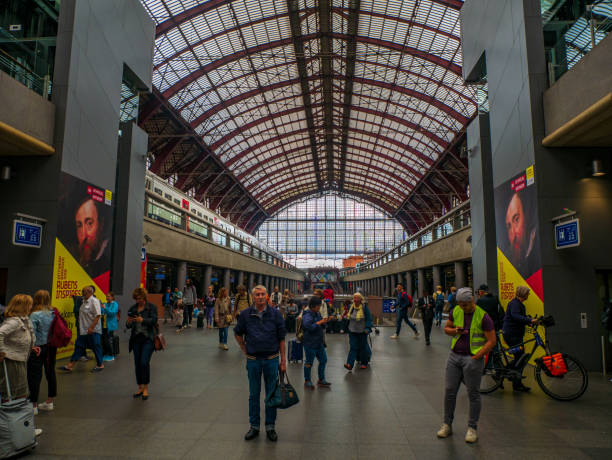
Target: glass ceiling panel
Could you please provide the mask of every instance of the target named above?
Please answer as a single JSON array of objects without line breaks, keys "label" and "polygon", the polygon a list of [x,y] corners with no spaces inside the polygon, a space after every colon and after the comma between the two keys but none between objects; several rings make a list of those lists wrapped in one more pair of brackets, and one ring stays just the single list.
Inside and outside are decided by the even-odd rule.
[{"label": "glass ceiling panel", "polygon": [[[360,193],[392,208],[402,203],[422,176],[476,112],[474,89],[463,86],[461,68],[459,11],[436,0],[360,0],[355,56],[347,56],[351,16],[348,0],[332,0],[331,23],[332,77],[321,76],[319,4],[316,0],[299,0],[298,14],[304,52],[297,59],[287,2],[268,0],[235,0],[230,2],[185,0],[140,0],[159,26],[155,49],[153,83],[230,171],[267,207],[316,188],[334,186],[329,181],[344,180],[347,192]],[[347,71],[354,66],[350,109],[344,108]],[[332,86],[331,107],[325,107],[324,87]],[[332,158],[328,158],[327,133],[332,133]],[[302,83],[308,88],[309,107],[305,109]],[[376,183],[375,190],[362,182],[365,174]],[[344,116],[349,118],[348,132],[342,131]],[[306,75],[300,75],[298,60],[305,65]],[[315,163],[321,172],[317,178]],[[326,125],[331,114],[331,127]]]}]

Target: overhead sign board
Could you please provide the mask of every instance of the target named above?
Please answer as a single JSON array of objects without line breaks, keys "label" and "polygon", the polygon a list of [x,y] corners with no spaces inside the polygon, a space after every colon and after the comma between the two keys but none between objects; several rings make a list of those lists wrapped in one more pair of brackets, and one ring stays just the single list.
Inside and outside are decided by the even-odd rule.
[{"label": "overhead sign board", "polygon": [[35,248],[41,248],[42,232],[42,226],[38,224],[26,222],[19,220],[14,220],[13,227],[13,237],[12,241],[13,245]]},{"label": "overhead sign board", "polygon": [[580,245],[580,239],[579,220],[578,218],[556,224],[555,227],[555,245],[556,249],[562,249],[570,247],[575,247]]}]

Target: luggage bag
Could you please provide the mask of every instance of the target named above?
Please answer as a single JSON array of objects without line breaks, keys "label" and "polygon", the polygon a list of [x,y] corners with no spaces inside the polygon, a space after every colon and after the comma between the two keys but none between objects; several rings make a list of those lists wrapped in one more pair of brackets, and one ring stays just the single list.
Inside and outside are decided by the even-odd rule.
[{"label": "luggage bag", "polygon": [[289,362],[297,363],[299,361],[303,361],[303,344],[294,338],[289,341]]},{"label": "luggage bag", "polygon": [[113,336],[112,343],[113,354],[116,356],[120,354],[119,336]]},{"label": "luggage bag", "polygon": [[8,396],[8,401],[0,402],[0,458],[5,458],[14,456],[31,449],[37,445],[34,423],[34,417],[31,403],[29,402],[27,398],[13,399],[11,392],[7,369],[5,360],[3,365]]}]

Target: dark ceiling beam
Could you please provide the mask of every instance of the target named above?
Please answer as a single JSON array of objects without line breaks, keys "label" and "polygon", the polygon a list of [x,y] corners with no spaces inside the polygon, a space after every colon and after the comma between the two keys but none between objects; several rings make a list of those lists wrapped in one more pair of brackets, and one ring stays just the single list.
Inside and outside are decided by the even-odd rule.
[{"label": "dark ceiling beam", "polygon": [[340,160],[340,179],[338,185],[339,192],[342,192],[344,184],[346,156],[347,156],[348,136],[352,103],[354,77],[355,73],[357,43],[356,38],[358,28],[360,0],[349,0],[349,11],[347,23],[347,44],[343,101],[343,109],[341,133]]},{"label": "dark ceiling beam", "polygon": [[159,110],[162,105],[161,101],[157,98],[154,97],[149,99],[146,103],[139,107],[138,119],[138,123],[141,127],[145,123]]},{"label": "dark ceiling beam", "polygon": [[185,191],[185,185],[187,185],[188,180],[193,177],[196,172],[204,163],[210,156],[210,152],[202,152],[200,155],[187,165],[182,168],[180,168],[182,172],[179,174],[179,178],[176,183],[175,187],[181,190]]},{"label": "dark ceiling beam", "polygon": [[214,178],[207,183],[200,185],[196,192],[195,197],[196,200],[201,201],[204,199],[206,194],[224,174],[224,171],[219,171]]},{"label": "dark ceiling beam", "polygon": [[183,141],[183,137],[176,137],[168,141],[162,149],[158,151],[152,164],[150,170],[155,174],[159,175],[165,162],[176,150]]},{"label": "dark ceiling beam", "polygon": [[[156,38],[164,34],[183,23],[220,6],[227,3],[230,3],[231,0],[208,0],[167,19],[156,26]],[[432,0],[432,2],[457,10],[460,10],[463,4],[463,0]]]},{"label": "dark ceiling beam", "polygon": [[234,182],[230,182],[226,188],[220,191],[216,197],[210,201],[210,209],[214,210],[220,207],[223,202],[227,197],[230,192],[238,185]]},{"label": "dark ceiling beam", "polygon": [[[250,233],[254,233],[255,229],[259,226],[258,219],[259,220],[264,221],[267,215],[259,211],[256,211],[251,217],[245,226],[245,230],[246,230]],[[253,220],[257,216],[258,220]]]},{"label": "dark ceiling beam", "polygon": [[312,103],[308,81],[308,75],[304,50],[304,43],[301,32],[301,23],[299,15],[299,0],[287,0],[292,37],[292,41],[295,52],[304,111],[310,144],[310,150],[319,189],[323,187],[323,182],[321,172],[319,167],[319,163],[312,107]]},{"label": "dark ceiling beam", "polygon": [[[201,67],[178,81],[168,88],[162,93],[165,98],[169,99],[175,94],[201,77],[218,68],[246,56],[268,51],[275,48],[286,46],[293,43],[293,37],[278,40],[265,43],[227,55],[221,58]],[[355,39],[360,43],[368,44],[388,49],[410,55],[414,58],[425,60],[444,69],[448,69],[456,75],[461,77],[461,67],[454,63],[431,53],[407,46],[392,42],[370,37],[358,36]],[[346,34],[334,33],[329,32],[330,39],[347,40]],[[301,40],[309,40],[318,38],[320,33],[312,33],[314,34],[303,35]]]},{"label": "dark ceiling beam", "polygon": [[326,178],[327,186],[331,186],[334,181],[334,156],[333,145],[334,129],[333,106],[333,78],[332,41],[331,37],[332,29],[332,24],[331,5],[329,0],[318,0],[319,14],[320,45],[319,49],[320,55],[320,76],[322,84],[323,116],[323,129],[326,160]]}]

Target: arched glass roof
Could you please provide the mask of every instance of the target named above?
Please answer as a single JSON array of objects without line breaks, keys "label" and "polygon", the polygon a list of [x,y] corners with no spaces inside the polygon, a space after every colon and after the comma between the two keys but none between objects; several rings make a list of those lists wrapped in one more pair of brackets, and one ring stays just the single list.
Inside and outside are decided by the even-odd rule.
[{"label": "arched glass roof", "polygon": [[[167,100],[212,152],[269,216],[294,200],[325,190],[335,190],[365,199],[394,215],[473,117],[477,109],[473,90],[464,86],[461,71],[459,10],[462,0],[234,0],[141,0],[157,24],[153,83],[163,99]],[[197,185],[185,179],[186,190]],[[193,171],[194,181],[202,175]]]}]

